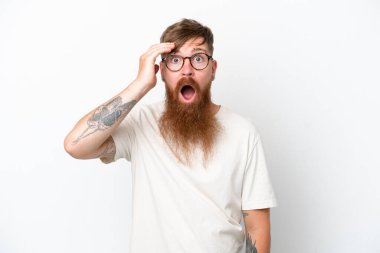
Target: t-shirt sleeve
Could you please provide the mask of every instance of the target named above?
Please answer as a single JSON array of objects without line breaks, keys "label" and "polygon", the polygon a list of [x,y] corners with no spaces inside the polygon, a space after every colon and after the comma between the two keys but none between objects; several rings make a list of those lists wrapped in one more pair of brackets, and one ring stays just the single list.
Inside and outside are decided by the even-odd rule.
[{"label": "t-shirt sleeve", "polygon": [[242,192],[242,210],[247,210],[268,208],[277,206],[277,202],[271,182],[268,170],[267,168],[265,156],[262,143],[260,137],[258,137],[252,148],[249,152],[248,158],[243,181]]},{"label": "t-shirt sleeve", "polygon": [[131,110],[131,111],[120,124],[118,128],[113,132],[112,137],[115,143],[116,151],[114,158],[114,162],[115,161],[121,158],[126,158],[129,162],[131,159],[132,148],[134,145],[136,140],[135,135],[136,137],[136,129],[137,125],[136,116],[139,110],[137,106]]}]

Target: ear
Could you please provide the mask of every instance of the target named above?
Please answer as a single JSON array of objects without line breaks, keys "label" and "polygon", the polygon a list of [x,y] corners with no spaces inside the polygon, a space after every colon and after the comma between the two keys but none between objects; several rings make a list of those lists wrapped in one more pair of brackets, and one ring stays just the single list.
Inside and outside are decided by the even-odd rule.
[{"label": "ear", "polygon": [[212,80],[216,79],[215,78],[217,66],[217,61],[216,60],[212,60]]},{"label": "ear", "polygon": [[164,79],[165,74],[164,67],[165,67],[162,61],[161,61],[159,66],[160,70],[160,73],[162,81],[165,82],[165,77]]}]

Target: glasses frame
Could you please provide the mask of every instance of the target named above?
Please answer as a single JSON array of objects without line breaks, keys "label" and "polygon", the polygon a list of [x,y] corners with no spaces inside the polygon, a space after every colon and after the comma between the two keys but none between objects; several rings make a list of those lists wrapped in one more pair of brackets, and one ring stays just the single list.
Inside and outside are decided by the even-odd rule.
[{"label": "glasses frame", "polygon": [[[202,70],[206,68],[209,64],[210,60],[213,60],[213,58],[212,56],[202,52],[203,53],[194,53],[193,55],[186,57],[185,57],[178,55],[174,54],[166,56],[167,57],[162,58],[162,62],[164,62],[164,63],[167,68],[168,69],[173,72],[177,72],[181,70],[183,67],[186,59],[189,59],[190,65],[196,70]],[[199,68],[195,68],[192,63],[191,59],[196,55],[200,55],[201,54],[206,55],[207,57],[207,63],[205,67],[200,69]],[[171,56],[176,56],[182,58],[182,63],[181,67],[177,70],[173,70],[168,67],[166,60],[166,59]]]}]

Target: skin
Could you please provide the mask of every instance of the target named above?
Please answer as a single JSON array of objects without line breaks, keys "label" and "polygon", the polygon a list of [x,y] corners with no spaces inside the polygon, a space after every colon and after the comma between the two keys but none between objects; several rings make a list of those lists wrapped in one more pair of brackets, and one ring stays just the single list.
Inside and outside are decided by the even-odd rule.
[{"label": "skin", "polygon": [[112,161],[115,154],[114,142],[111,136],[112,132],[117,128],[121,121],[125,118],[136,103],[156,85],[157,81],[156,75],[160,67],[155,63],[156,59],[159,55],[171,52],[175,47],[174,43],[161,43],[152,46],[140,57],[138,73],[136,79],[118,94],[93,110],[81,118],[65,138],[64,145],[65,150],[73,157],[79,159],[85,159],[100,158],[104,162],[108,162]]},{"label": "skin", "polygon": [[[192,77],[195,81],[199,83],[201,90],[204,91],[207,86],[215,77],[217,66],[217,61],[211,60],[206,68],[202,70],[195,70],[191,65],[189,60],[187,59],[184,64],[181,70],[177,72],[173,72],[166,68],[163,62],[160,63],[161,75],[166,84],[167,88],[174,90],[177,83],[182,77]],[[185,57],[193,55],[195,53],[205,53],[211,56],[211,53],[207,45],[205,44],[200,45],[202,38],[196,38],[186,42],[175,54]],[[214,112],[218,112],[219,106],[213,103],[212,102],[212,107]],[[184,103],[187,103],[180,94],[178,94],[180,101]]]},{"label": "skin", "polygon": [[270,208],[265,209],[249,210],[242,210],[245,225],[246,241],[246,253],[269,253],[270,251]]},{"label": "skin", "polygon": [[[217,62],[213,59],[206,68],[202,70],[194,70],[190,64],[189,60],[185,60],[183,68],[177,72],[172,72],[166,68],[162,62],[160,65],[155,64],[158,56],[169,53],[175,48],[174,43],[160,43],[152,46],[140,57],[139,64],[139,68],[136,79],[131,82],[125,89],[104,103],[95,108],[80,119],[66,137],[64,143],[65,150],[73,157],[79,159],[87,159],[100,158],[102,162],[107,163],[113,161],[116,150],[115,145],[111,135],[121,122],[128,114],[135,104],[152,89],[154,88],[157,82],[157,73],[161,68],[161,75],[168,88],[174,90],[175,86],[180,79],[185,76],[190,76],[198,82],[201,89],[205,89],[207,86],[215,77],[217,66]],[[257,252],[262,253],[268,253],[270,250],[270,236],[269,209],[264,209],[260,210],[242,210],[245,223],[247,239],[247,253]],[[196,52],[203,52],[211,55],[210,51],[207,45],[199,45],[201,39],[197,38],[187,42],[175,53],[184,57],[190,56]],[[216,113],[220,107],[212,102],[212,109]],[[187,103],[184,99],[180,97],[182,102]]]}]

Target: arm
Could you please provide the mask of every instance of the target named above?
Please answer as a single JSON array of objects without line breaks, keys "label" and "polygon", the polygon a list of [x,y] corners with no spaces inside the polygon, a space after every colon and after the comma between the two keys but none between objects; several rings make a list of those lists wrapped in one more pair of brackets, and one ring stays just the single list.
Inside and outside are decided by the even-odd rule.
[{"label": "arm", "polygon": [[270,245],[271,241],[270,234],[270,208],[265,209],[249,210],[242,210],[244,219],[246,239],[246,253],[270,253]]},{"label": "arm", "polygon": [[151,47],[147,52],[140,57],[139,71],[136,79],[126,88],[118,94],[103,104],[93,110],[83,117],[79,121],[65,138],[64,145],[65,150],[74,158],[83,159],[99,158],[106,163],[112,161],[115,153],[115,145],[111,135],[121,122],[128,114],[133,107],[148,91],[154,87],[157,81],[156,75],[159,67],[155,63],[156,58],[161,54],[170,52],[174,47],[174,43],[161,43]]}]

